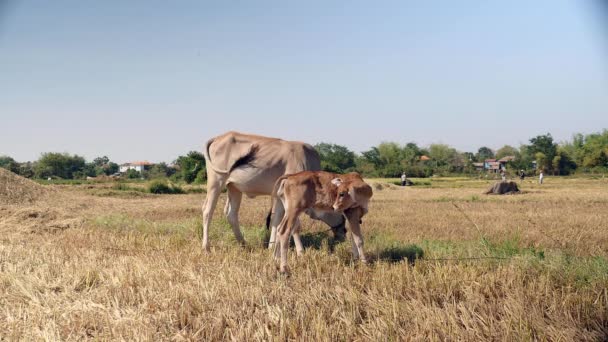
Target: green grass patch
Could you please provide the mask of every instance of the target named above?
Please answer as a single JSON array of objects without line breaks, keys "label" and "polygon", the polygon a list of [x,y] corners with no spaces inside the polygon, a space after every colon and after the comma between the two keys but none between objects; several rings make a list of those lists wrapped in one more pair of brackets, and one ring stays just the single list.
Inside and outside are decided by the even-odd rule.
[{"label": "green grass patch", "polygon": [[150,182],[147,188],[150,193],[157,194],[183,194],[184,190],[181,187],[166,180],[157,179]]}]

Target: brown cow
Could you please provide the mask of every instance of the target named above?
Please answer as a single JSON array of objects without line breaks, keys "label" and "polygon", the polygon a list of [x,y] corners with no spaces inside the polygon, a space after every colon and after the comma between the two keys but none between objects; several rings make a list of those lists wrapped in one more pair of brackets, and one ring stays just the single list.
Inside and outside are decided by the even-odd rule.
[{"label": "brown cow", "polygon": [[299,234],[298,216],[304,212],[310,215],[326,212],[339,212],[344,214],[347,218],[352,236],[352,246],[353,256],[365,263],[366,259],[363,250],[363,240],[360,228],[361,218],[368,212],[368,203],[373,194],[372,189],[356,172],[342,175],[321,171],[304,171],[294,174],[280,177],[275,184],[273,192],[272,208],[279,206],[284,208],[285,213],[278,227],[278,245],[281,250],[275,249],[275,259],[280,256],[280,273],[287,273],[287,255],[290,235],[294,234],[294,240]]}]

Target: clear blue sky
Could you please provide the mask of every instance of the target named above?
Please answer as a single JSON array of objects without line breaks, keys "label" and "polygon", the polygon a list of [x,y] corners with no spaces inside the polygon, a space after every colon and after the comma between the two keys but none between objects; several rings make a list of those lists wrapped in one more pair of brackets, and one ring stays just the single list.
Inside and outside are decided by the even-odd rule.
[{"label": "clear blue sky", "polygon": [[118,162],[134,160],[169,161],[191,149],[201,150],[204,140],[230,129],[315,143],[322,141],[343,144],[358,152],[384,141],[450,144],[462,151],[472,151],[484,145],[497,149],[506,143],[517,146],[535,135],[551,132],[557,140],[569,139],[574,132],[592,133],[608,126],[608,24],[593,1],[552,0],[542,1],[103,1],[14,1],[0,0],[0,150],[20,161],[37,159],[43,151],[70,152],[92,158],[103,154]]}]

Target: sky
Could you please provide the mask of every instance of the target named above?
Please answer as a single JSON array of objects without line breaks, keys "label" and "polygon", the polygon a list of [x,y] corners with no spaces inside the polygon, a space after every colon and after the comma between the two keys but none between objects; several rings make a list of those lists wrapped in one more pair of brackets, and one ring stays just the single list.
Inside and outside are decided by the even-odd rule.
[{"label": "sky", "polygon": [[36,160],[42,152],[70,152],[90,159],[104,155],[117,162],[140,160],[169,162],[191,150],[201,150],[206,139],[233,130],[313,143],[326,142],[344,145],[359,153],[384,141],[422,144],[446,143],[462,151],[475,151],[483,145],[496,149],[506,144],[518,146],[534,136],[550,132],[557,141],[570,139],[573,133],[593,133],[608,127],[608,16],[603,16],[597,2],[563,0],[515,1],[225,1],[86,1],[0,0],[0,155],[9,155],[19,161]]}]

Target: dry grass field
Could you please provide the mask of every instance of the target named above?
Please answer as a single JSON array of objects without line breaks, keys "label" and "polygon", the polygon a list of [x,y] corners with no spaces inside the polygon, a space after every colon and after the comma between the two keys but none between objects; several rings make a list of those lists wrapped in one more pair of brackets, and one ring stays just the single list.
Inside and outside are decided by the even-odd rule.
[{"label": "dry grass field", "polygon": [[419,186],[403,188],[388,184],[388,180],[370,180],[376,190],[363,224],[366,251],[375,262],[365,266],[351,261],[349,243],[336,243],[327,235],[323,224],[305,219],[303,225],[306,253],[299,258],[290,252],[291,277],[280,276],[268,251],[262,248],[267,234],[263,226],[270,198],[244,199],[240,219],[249,247],[241,248],[233,241],[232,232],[222,214],[224,196],[219,204],[211,231],[212,252],[202,253],[198,236],[204,194],[154,195],[119,188],[110,184],[97,184],[44,186],[18,178],[0,169],[0,340],[348,340],[390,341],[395,340],[549,340],[553,341],[600,340],[608,339],[608,179],[548,177],[542,187],[528,180],[522,186],[524,194],[503,196],[481,195],[489,182],[462,178],[438,178]]}]

